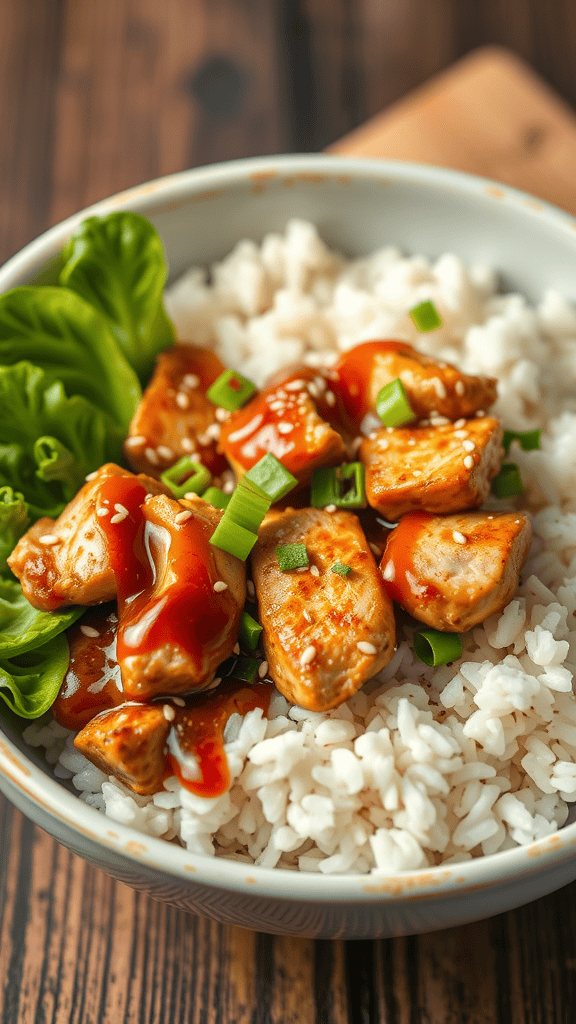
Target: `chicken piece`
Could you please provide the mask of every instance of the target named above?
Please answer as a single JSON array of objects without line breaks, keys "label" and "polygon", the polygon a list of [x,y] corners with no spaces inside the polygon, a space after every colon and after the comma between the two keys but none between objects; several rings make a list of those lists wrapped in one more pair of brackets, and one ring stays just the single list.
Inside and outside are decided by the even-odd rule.
[{"label": "chicken piece", "polygon": [[442,516],[415,513],[405,516],[391,534],[380,566],[388,594],[415,618],[439,630],[458,632],[467,631],[507,605],[518,587],[519,575],[531,544],[531,522],[521,513],[470,513]]},{"label": "chicken piece", "polygon": [[110,463],[101,467],[81,489],[56,520],[45,518],[38,520],[19,541],[8,560],[11,570],[20,581],[26,598],[36,608],[51,611],[69,604],[96,604],[111,600],[116,596],[116,582],[110,562],[107,539],[103,526],[103,517],[97,515],[97,508],[102,508],[102,490],[104,483],[112,478],[121,478],[137,489],[141,495],[140,502],[148,494],[159,494],[167,491],[163,484],[142,474],[138,477],[114,464]]},{"label": "chicken piece", "polygon": [[163,780],[170,773],[165,751],[165,746],[171,724],[164,715],[162,704],[124,704],[119,707],[104,712],[91,720],[74,739],[74,744],[81,753],[107,775],[112,775],[140,795],[150,795],[162,788]]},{"label": "chicken piece", "polygon": [[383,428],[367,437],[360,446],[359,455],[366,469],[366,491],[368,502],[387,520],[396,521],[406,513],[420,510],[438,513],[450,513],[480,506],[488,494],[491,482],[499,470],[504,453],[502,445],[503,430],[500,421],[494,418],[483,417],[434,427]]},{"label": "chicken piece", "polygon": [[116,638],[118,626],[118,616],[108,605],[85,614],[81,621],[66,631],[70,652],[70,662],[58,695],[51,709],[58,723],[66,728],[77,731],[84,727],[93,717],[102,712],[125,702],[120,670],[116,657]]},{"label": "chicken piece", "polygon": [[315,402],[331,408],[326,400],[322,376],[309,368],[300,368],[280,382],[266,388],[222,425],[220,447],[239,477],[269,451],[303,484],[310,480],[314,467],[338,464],[346,457],[346,451],[343,439],[318,413]]},{"label": "chicken piece", "polygon": [[157,695],[188,692],[205,688],[213,680],[217,666],[231,654],[238,637],[240,620],[246,597],[246,566],[243,561],[211,545],[209,541],[223,513],[200,499],[180,502],[161,495],[147,499],[141,507],[142,523],[137,525],[131,517],[114,525],[120,550],[130,553],[135,549],[140,552],[138,569],[125,577],[121,572],[118,581],[120,624],[118,633],[117,656],[121,667],[124,691],[128,699],[149,700]]},{"label": "chicken piece", "polygon": [[465,375],[450,363],[438,362],[403,341],[374,341],[362,344],[346,351],[332,370],[337,379],[332,388],[341,399],[348,415],[359,431],[365,415],[375,410],[378,393],[384,385],[398,378],[402,381],[415,416],[419,419],[434,415],[454,420],[475,415],[479,410],[487,410],[497,398],[497,381],[492,378]]},{"label": "chicken piece", "polygon": [[[391,602],[387,596],[372,553],[355,516],[346,512],[333,513],[310,508],[298,510],[272,511],[265,519],[251,557],[269,674],[287,699],[310,710],[326,711],[349,699],[364,682],[387,664],[393,654],[395,642],[395,621]],[[280,571],[275,548],[294,543],[306,545],[311,566],[304,571]],[[330,570],[337,562],[349,566],[352,572],[344,577]]]},{"label": "chicken piece", "polygon": [[227,461],[216,451],[220,427],[216,415],[216,407],[206,396],[206,391],[225,369],[218,357],[210,350],[186,343],[180,343],[160,353],[154,373],[135,412],[124,447],[127,460],[135,471],[142,471],[157,479],[167,469],[184,456],[189,455],[206,466],[214,476],[227,469]]}]

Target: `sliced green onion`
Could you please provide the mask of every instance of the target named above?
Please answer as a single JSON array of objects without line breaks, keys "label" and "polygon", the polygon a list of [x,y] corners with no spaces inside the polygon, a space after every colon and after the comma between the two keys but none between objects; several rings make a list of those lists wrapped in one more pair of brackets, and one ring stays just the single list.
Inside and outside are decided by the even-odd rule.
[{"label": "sliced green onion", "polygon": [[266,453],[253,467],[247,471],[242,479],[243,482],[249,484],[256,493],[274,502],[278,500],[284,496],[297,485],[298,481],[283,465],[277,458],[270,453]]},{"label": "sliced green onion", "polygon": [[415,415],[411,407],[403,384],[399,377],[380,388],[376,402],[376,412],[385,427],[398,427],[410,422],[414,419]]},{"label": "sliced green onion", "polygon": [[258,675],[258,670],[260,666],[260,662],[256,658],[240,656],[238,657],[230,674],[233,679],[249,683],[253,683]]},{"label": "sliced green onion", "polygon": [[363,464],[359,462],[340,465],[340,467],[324,467],[313,470],[311,489],[311,505],[316,508],[324,508],[330,505],[335,505],[342,508],[366,508],[365,479],[365,472]]},{"label": "sliced green onion", "polygon": [[256,386],[249,380],[233,370],[227,370],[219,376],[206,392],[206,396],[212,403],[233,413],[246,403],[256,390]]},{"label": "sliced green onion", "polygon": [[418,331],[424,333],[438,329],[442,324],[442,320],[434,304],[431,300],[426,300],[416,305],[407,312]]},{"label": "sliced green onion", "polygon": [[172,492],[175,498],[182,498],[188,493],[199,494],[210,481],[211,475],[208,469],[200,463],[193,462],[189,456],[185,456],[161,475],[161,480]]},{"label": "sliced green onion", "polygon": [[211,544],[245,561],[257,540],[257,534],[250,531],[236,523],[228,514],[227,510],[210,539]]},{"label": "sliced green onion", "polygon": [[519,432],[508,430],[504,430],[503,440],[503,444],[506,454],[508,454],[512,441],[517,440],[524,451],[536,450],[540,449],[541,429],[534,429],[536,430]]},{"label": "sliced green onion", "polygon": [[330,571],[343,577],[347,577],[352,571],[351,567],[342,563],[336,563],[332,566]]},{"label": "sliced green onion", "polygon": [[309,560],[306,545],[296,543],[277,547],[276,552],[279,567],[281,571],[288,571],[309,566]]},{"label": "sliced green onion", "polygon": [[261,496],[240,481],[232,495],[225,515],[230,517],[239,525],[253,533],[257,533],[262,521],[269,510],[271,503],[269,499]]},{"label": "sliced green onion", "polygon": [[245,611],[242,614],[239,637],[241,643],[250,650],[253,651],[257,648],[263,628],[250,614]]},{"label": "sliced green onion", "polygon": [[231,495],[229,495],[220,489],[212,486],[207,489],[200,497],[215,508],[222,509],[226,509],[231,499]]},{"label": "sliced green onion", "polygon": [[461,657],[463,649],[462,640],[460,634],[442,632],[432,629],[418,630],[414,635],[414,649],[418,659],[428,666],[433,667],[450,663]]},{"label": "sliced green onion", "polygon": [[493,481],[491,488],[494,495],[500,499],[516,496],[522,493],[523,487],[519,467],[514,463],[504,463],[500,471]]}]

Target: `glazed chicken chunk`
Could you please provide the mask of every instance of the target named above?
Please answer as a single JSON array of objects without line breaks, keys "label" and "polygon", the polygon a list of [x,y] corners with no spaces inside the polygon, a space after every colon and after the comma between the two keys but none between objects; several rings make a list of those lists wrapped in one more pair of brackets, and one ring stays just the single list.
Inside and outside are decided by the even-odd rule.
[{"label": "glazed chicken chunk", "polygon": [[125,445],[126,458],[134,470],[159,478],[162,472],[186,455],[203,464],[215,475],[227,468],[226,461],[216,452],[220,427],[216,418],[216,407],[206,396],[206,391],[225,369],[216,355],[207,349],[185,343],[180,343],[162,352],[158,357],[155,370],[133,417]]},{"label": "glazed chicken chunk", "polygon": [[448,513],[479,507],[488,495],[491,482],[499,471],[504,453],[502,445],[503,429],[498,418],[482,417],[434,427],[383,428],[373,433],[361,443],[359,455],[366,469],[366,491],[368,502],[388,520],[395,521],[408,512],[420,510],[437,513]]},{"label": "glazed chicken chunk", "polygon": [[[132,588],[119,593],[119,624],[117,649],[126,699],[148,700],[160,694],[175,694],[206,688],[214,678],[217,666],[230,655],[238,637],[240,619],[246,596],[246,567],[244,562],[208,543],[223,513],[200,499],[180,502],[162,495],[146,499],[142,507],[141,566]],[[134,529],[127,520],[117,524],[117,531]]]},{"label": "glazed chicken chunk", "polygon": [[531,543],[531,524],[525,515],[516,512],[495,514],[469,512],[447,516],[435,516],[419,513],[405,515],[390,535],[380,566],[388,594],[415,618],[439,630],[458,632],[467,631],[507,605],[518,587],[519,575]]},{"label": "glazed chicken chunk", "polygon": [[91,610],[67,632],[70,655],[69,665],[56,700],[52,707],[52,711],[58,723],[66,728],[77,731],[87,724],[95,715],[125,702],[119,666],[116,659],[116,644],[118,621],[116,612],[110,610],[109,604]]},{"label": "glazed chicken chunk", "polygon": [[44,610],[55,610],[65,605],[75,604],[90,605],[112,600],[116,595],[116,579],[111,565],[106,534],[103,528],[103,517],[98,514],[99,509],[106,508],[101,501],[101,490],[105,480],[114,477],[122,477],[142,484],[143,494],[160,494],[167,490],[161,483],[142,474],[138,477],[114,464],[110,463],[101,467],[81,489],[56,520],[45,518],[38,520],[19,541],[8,560],[9,567],[20,581],[26,598],[34,607]]},{"label": "glazed chicken chunk", "polygon": [[162,704],[124,704],[119,707],[104,712],[91,720],[75,737],[74,743],[78,750],[94,764],[108,775],[113,775],[139,795],[149,795],[159,790],[166,773],[165,743],[172,724],[165,717]]},{"label": "glazed chicken chunk", "polygon": [[338,464],[345,456],[345,446],[341,435],[318,413],[317,402],[325,404],[323,379],[308,368],[303,368],[265,389],[223,424],[220,439],[220,447],[239,477],[269,451],[303,484],[310,480],[314,467]]},{"label": "glazed chicken chunk", "polygon": [[337,390],[348,413],[359,430],[365,414],[375,409],[378,394],[383,386],[398,378],[402,381],[416,419],[428,418],[433,415],[455,420],[473,416],[480,410],[485,411],[493,404],[497,396],[495,379],[464,374],[451,364],[436,361],[408,344],[398,341],[373,341],[356,346],[345,353],[333,369],[338,381]]},{"label": "glazed chicken chunk", "polygon": [[[308,509],[272,511],[265,519],[252,555],[252,565],[269,673],[279,690],[292,702],[313,711],[326,711],[349,699],[363,683],[391,660],[395,644],[395,625],[392,604],[386,593],[373,556],[356,517],[348,512],[329,513],[323,510]],[[275,548],[289,544],[306,544],[310,565],[303,571],[281,571]],[[350,567],[351,572],[344,577],[330,570],[337,563]]]}]

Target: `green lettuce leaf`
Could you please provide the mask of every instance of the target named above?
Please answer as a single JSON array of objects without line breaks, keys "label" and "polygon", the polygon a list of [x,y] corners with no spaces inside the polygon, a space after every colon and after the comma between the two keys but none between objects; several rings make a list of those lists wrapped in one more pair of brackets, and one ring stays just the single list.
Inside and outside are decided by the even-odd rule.
[{"label": "green lettuce leaf", "polygon": [[66,637],[61,633],[49,640],[41,646],[12,658],[0,658],[0,696],[18,716],[29,719],[38,718],[50,708],[56,698],[69,664],[69,650]]},{"label": "green lettuce leaf", "polygon": [[[27,504],[30,518],[34,520],[42,516],[57,516],[83,483],[86,475],[107,462],[121,460],[123,432],[110,418],[80,395],[67,397],[62,383],[27,361],[8,366],[0,366],[0,487],[7,486],[18,492]],[[7,544],[0,514],[0,544]]]},{"label": "green lettuce leaf", "polygon": [[9,366],[23,359],[28,360],[60,381],[68,396],[82,396],[111,417],[126,431],[142,393],[138,378],[119,348],[108,323],[101,314],[79,295],[68,288],[21,286],[0,295],[0,365]]},{"label": "green lettuce leaf", "polygon": [[43,645],[70,626],[82,616],[86,610],[84,606],[77,606],[54,612],[42,611],[35,608],[27,601],[18,582],[13,579],[0,579],[0,658],[11,658]]},{"label": "green lettuce leaf", "polygon": [[60,275],[60,283],[78,293],[105,316],[121,349],[143,383],[150,377],[157,354],[176,340],[175,331],[163,305],[163,293],[167,276],[167,266],[162,242],[155,228],[148,220],[136,213],[120,211],[104,217],[92,217],[84,220],[63,251],[65,263]]},{"label": "green lettuce leaf", "polygon": [[8,571],[6,560],[19,539],[28,527],[29,517],[27,506],[21,493],[14,491],[12,487],[4,486],[0,488],[0,575]]}]

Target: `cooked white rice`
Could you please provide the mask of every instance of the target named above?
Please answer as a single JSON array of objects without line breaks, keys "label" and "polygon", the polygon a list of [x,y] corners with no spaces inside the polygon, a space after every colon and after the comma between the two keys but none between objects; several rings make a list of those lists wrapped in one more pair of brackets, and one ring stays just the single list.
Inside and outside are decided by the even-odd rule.
[{"label": "cooked white rice", "polygon": [[[447,253],[432,263],[389,246],[364,259],[346,260],[324,246],[313,225],[292,220],[284,236],[268,235],[260,246],[245,240],[211,270],[210,284],[203,269],[192,269],[168,291],[167,304],[181,337],[214,348],[223,360],[260,384],[280,366],[303,359],[314,365],[332,362],[340,351],[366,340],[387,337],[405,340],[468,371],[496,376],[500,382],[496,411],[510,429],[544,428],[541,451],[523,452],[514,444],[512,458],[520,464],[526,489],[522,505],[533,514],[534,540],[519,592],[507,608],[464,636],[464,656],[451,666],[432,671],[414,658],[408,634],[401,641],[391,663],[345,705],[324,715],[289,706],[280,694],[274,695],[268,719],[258,710],[230,719],[224,736],[233,787],[217,799],[198,798],[172,778],[153,798],[139,797],[92,766],[73,746],[70,734],[55,723],[32,725],[25,734],[30,743],[46,746],[57,776],[71,779],[83,798],[112,818],[146,833],[182,842],[190,851],[264,865],[318,872],[391,872],[465,860],[551,835],[567,820],[568,802],[576,800],[576,702],[573,691],[576,650],[576,312],[558,293],[549,290],[535,309],[520,295],[498,293],[495,273],[486,266],[466,267],[458,257]],[[443,317],[443,328],[429,335],[417,334],[405,310],[430,297]],[[510,509],[511,502],[491,502],[492,507]]]}]

